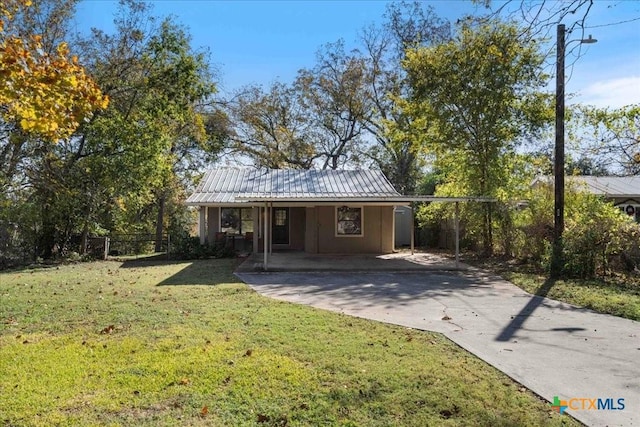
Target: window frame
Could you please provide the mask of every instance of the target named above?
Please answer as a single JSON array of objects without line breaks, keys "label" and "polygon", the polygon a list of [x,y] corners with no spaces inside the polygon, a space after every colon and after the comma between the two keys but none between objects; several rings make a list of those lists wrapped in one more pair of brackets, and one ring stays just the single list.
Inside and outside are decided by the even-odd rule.
[{"label": "window frame", "polygon": [[[364,216],[364,212],[365,210],[363,205],[343,205],[337,206],[337,204],[334,208],[334,225],[335,237],[340,238],[360,238],[364,237],[364,225],[365,221]],[[360,209],[360,234],[343,234],[339,233],[339,209],[344,207],[352,209]]]},{"label": "window frame", "polygon": [[[244,210],[253,212],[253,207],[248,207],[244,206],[242,207],[227,206],[219,208],[219,230],[230,236],[244,236],[247,231],[243,229],[242,224],[244,222],[249,222],[249,219],[243,219],[242,215]],[[223,210],[233,210],[237,211],[238,225],[238,233],[231,233],[228,231],[223,231],[223,228],[228,228],[222,226],[223,214]],[[253,231],[255,231],[255,222],[253,220],[253,213],[251,213],[251,220],[253,222]]]}]

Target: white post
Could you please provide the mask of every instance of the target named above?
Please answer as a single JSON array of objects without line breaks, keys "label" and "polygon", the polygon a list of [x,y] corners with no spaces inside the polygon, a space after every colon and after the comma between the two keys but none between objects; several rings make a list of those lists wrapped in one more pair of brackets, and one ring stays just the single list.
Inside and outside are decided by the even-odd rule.
[{"label": "white post", "polygon": [[264,222],[263,245],[263,268],[266,272],[268,267],[267,265],[268,259],[268,225],[267,227],[268,222],[267,218],[268,214],[268,202],[265,202],[264,215],[264,219],[263,224]]},{"label": "white post", "polygon": [[205,206],[200,206],[199,215],[199,232],[200,244],[203,245],[205,244],[206,234],[206,211],[207,207]]},{"label": "white post", "polygon": [[[396,251],[395,239],[396,235],[395,231],[396,227],[396,206],[392,206],[392,253],[395,253]],[[380,235],[382,240],[382,220],[381,223],[381,231]]]},{"label": "white post", "polygon": [[414,237],[415,233],[415,227],[414,210],[414,206],[413,201],[410,205],[411,221],[411,234],[410,238],[411,250],[411,255],[414,255],[415,245]]},{"label": "white post", "polygon": [[272,233],[273,213],[273,202],[270,203],[269,220],[269,254],[271,255],[273,251]]},{"label": "white post", "polygon": [[455,263],[456,269],[459,268],[459,202],[455,201],[455,216],[454,220],[455,234]]}]

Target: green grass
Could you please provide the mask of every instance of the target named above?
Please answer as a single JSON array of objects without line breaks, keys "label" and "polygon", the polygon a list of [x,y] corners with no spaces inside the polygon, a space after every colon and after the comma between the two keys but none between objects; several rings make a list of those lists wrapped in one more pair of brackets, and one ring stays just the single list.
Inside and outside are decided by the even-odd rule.
[{"label": "green grass", "polygon": [[422,332],[267,299],[236,280],[232,273],[234,260],[207,260],[192,262],[102,262],[0,273],[0,423],[9,426],[90,425],[316,425],[375,426],[482,425],[489,426],[538,425],[578,425],[572,418],[552,412],[549,404],[438,334]]},{"label": "green grass", "polygon": [[543,296],[593,310],[598,312],[640,321],[640,276],[631,274],[622,274],[610,275],[602,278],[586,279],[567,279],[550,281],[547,275],[528,265],[509,264],[500,260],[490,259],[472,259],[467,261],[478,267],[495,272],[529,293]]}]

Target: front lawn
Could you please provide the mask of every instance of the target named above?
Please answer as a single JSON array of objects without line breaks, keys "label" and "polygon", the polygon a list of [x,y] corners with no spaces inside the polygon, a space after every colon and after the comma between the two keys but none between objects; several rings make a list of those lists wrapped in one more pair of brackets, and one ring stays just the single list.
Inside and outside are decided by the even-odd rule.
[{"label": "front lawn", "polygon": [[232,276],[233,260],[207,260],[193,262],[100,262],[0,273],[0,424],[9,426],[90,425],[365,425],[486,425],[579,425],[572,418],[554,413],[549,404],[441,336],[263,298]]},{"label": "front lawn", "polygon": [[593,310],[598,312],[640,321],[640,276],[633,273],[609,275],[604,277],[589,279],[567,279],[551,281],[548,275],[529,265],[507,263],[499,259],[486,259],[470,257],[464,261],[476,266],[495,273],[531,294],[543,296]]}]

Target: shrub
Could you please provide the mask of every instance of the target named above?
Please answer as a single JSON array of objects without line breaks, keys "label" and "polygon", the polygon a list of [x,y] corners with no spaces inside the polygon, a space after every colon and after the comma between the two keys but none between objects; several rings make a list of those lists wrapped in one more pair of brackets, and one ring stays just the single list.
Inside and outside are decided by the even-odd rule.
[{"label": "shrub", "polygon": [[[609,202],[595,195],[575,191],[569,187],[565,194],[565,229],[563,235],[564,275],[572,277],[585,278],[592,277],[598,272],[606,273],[613,269],[632,269],[638,267],[640,260],[640,241],[638,227],[630,218],[622,213]],[[515,215],[517,232],[514,241],[514,254],[518,258],[537,262],[548,270],[550,266],[554,223],[553,212],[554,206],[553,187],[545,186],[533,190],[527,207]]]}]

